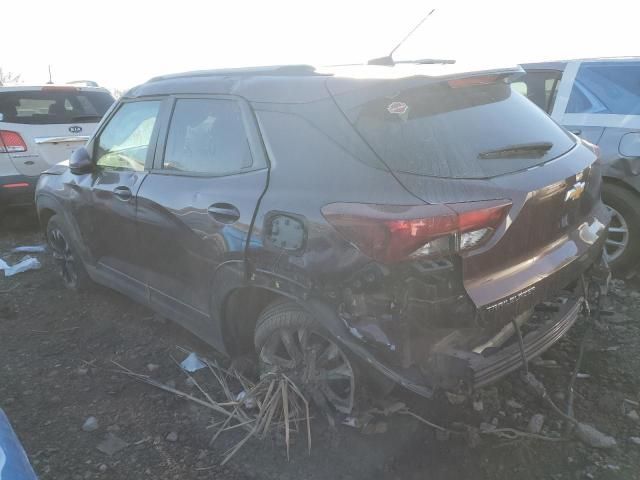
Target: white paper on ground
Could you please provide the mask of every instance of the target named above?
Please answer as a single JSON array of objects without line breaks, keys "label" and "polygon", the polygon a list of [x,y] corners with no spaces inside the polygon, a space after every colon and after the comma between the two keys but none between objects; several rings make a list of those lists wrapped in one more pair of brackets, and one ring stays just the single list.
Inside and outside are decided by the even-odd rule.
[{"label": "white paper on ground", "polygon": [[13,276],[13,275],[24,272],[29,270],[42,268],[38,259],[29,256],[25,256],[21,261],[13,265],[14,266],[9,266],[6,262],[0,259],[0,270],[4,270],[5,277]]},{"label": "white paper on ground", "polygon": [[46,245],[34,245],[32,246],[22,246],[16,247],[11,251],[14,253],[41,253],[45,251],[46,247]]},{"label": "white paper on ground", "polygon": [[188,372],[194,372],[200,369],[205,368],[206,365],[200,360],[195,352],[191,352],[182,362],[181,367]]}]

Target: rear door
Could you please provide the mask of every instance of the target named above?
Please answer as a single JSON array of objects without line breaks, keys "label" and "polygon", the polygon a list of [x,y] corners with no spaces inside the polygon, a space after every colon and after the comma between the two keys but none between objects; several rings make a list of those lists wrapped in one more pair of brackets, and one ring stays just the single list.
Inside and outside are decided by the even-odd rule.
[{"label": "rear door", "polygon": [[102,117],[113,103],[113,97],[105,90],[70,86],[46,86],[39,89],[10,89],[0,90],[0,129],[15,132],[21,136],[26,146],[26,151],[10,153],[12,163],[21,175],[36,176],[51,166],[69,158],[70,154],[78,147],[84,145],[97,126]]},{"label": "rear door", "polygon": [[229,96],[176,96],[173,100],[172,112],[167,130],[161,133],[153,169],[143,183],[138,193],[137,219],[140,243],[145,246],[141,251],[152,303],[202,337],[215,344],[220,339],[210,318],[214,272],[223,264],[242,264],[247,237],[258,201],[266,186],[268,174],[266,159],[251,109],[244,100]]}]

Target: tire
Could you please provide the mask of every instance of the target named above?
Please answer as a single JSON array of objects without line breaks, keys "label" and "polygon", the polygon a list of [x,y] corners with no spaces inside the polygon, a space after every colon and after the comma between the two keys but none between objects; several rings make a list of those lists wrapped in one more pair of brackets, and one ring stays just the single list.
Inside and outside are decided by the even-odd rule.
[{"label": "tire", "polygon": [[315,404],[328,413],[332,410],[347,414],[352,411],[356,396],[356,390],[360,385],[360,378],[355,364],[336,339],[305,310],[293,301],[280,300],[271,304],[263,310],[257,322],[254,337],[255,348],[259,358],[261,371],[281,372],[291,378]]},{"label": "tire", "polygon": [[69,239],[69,235],[65,226],[59,215],[53,215],[49,220],[47,224],[46,233],[47,242],[59,267],[59,272],[65,287],[76,292],[89,290],[93,284],[80,257],[77,254]]},{"label": "tire", "polygon": [[602,191],[603,202],[609,207],[613,216],[605,247],[605,256],[613,272],[618,275],[623,275],[636,266],[640,260],[640,197],[632,192],[615,184],[605,182]]}]

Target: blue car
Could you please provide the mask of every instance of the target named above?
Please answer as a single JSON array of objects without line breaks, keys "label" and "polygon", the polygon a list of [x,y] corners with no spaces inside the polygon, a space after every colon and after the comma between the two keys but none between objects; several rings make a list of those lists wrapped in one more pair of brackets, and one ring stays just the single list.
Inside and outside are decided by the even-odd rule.
[{"label": "blue car", "polygon": [[24,450],[11,426],[7,417],[1,408],[0,410],[0,480],[37,480],[36,476]]}]

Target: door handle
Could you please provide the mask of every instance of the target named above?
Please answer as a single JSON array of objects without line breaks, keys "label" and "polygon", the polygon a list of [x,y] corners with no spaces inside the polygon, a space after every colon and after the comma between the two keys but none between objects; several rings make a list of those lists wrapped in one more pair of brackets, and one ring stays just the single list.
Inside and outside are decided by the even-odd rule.
[{"label": "door handle", "polygon": [[582,132],[582,130],[578,129],[573,129],[569,131],[572,131],[570,132],[578,136],[580,136]]},{"label": "door handle", "polygon": [[226,203],[217,203],[210,206],[207,210],[209,214],[216,220],[221,223],[231,224],[237,221],[240,217],[240,213],[238,209],[234,206],[230,204]]},{"label": "door handle", "polygon": [[119,186],[119,187],[114,188],[113,193],[119,200],[126,201],[130,200],[132,197],[132,193],[130,189],[128,187],[124,186]]}]

